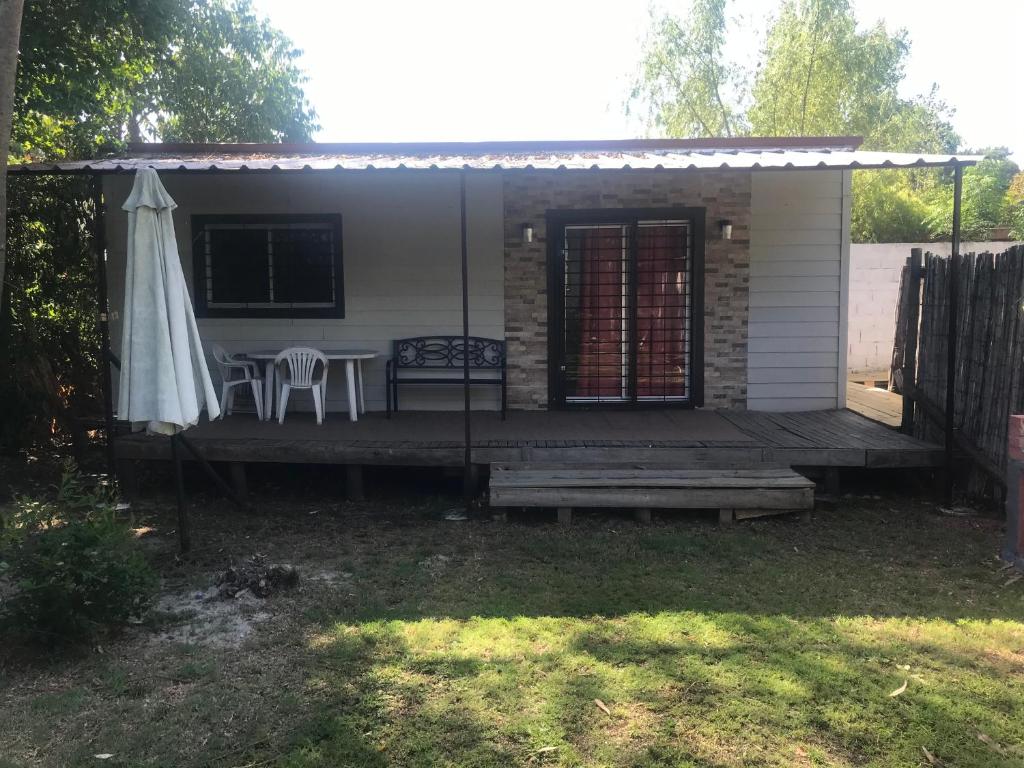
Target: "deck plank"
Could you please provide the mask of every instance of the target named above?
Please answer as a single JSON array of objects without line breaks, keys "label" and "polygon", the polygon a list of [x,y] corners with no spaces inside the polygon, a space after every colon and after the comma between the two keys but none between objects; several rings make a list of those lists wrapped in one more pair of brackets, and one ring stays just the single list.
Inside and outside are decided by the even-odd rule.
[{"label": "deck plank", "polygon": [[[772,462],[789,466],[929,467],[941,464],[941,448],[896,431],[849,410],[779,413],[739,411],[653,411],[510,412],[507,422],[487,412],[473,413],[473,454],[474,462],[521,461],[582,463],[647,462],[674,464],[677,468],[718,465],[763,466]],[[461,466],[463,459],[462,412],[401,413],[389,421],[378,414],[368,414],[355,423],[332,415],[320,427],[304,414],[290,414],[284,425],[258,421],[252,415],[240,414],[192,428],[187,434],[209,460],[220,461],[431,466]],[[169,441],[135,433],[117,438],[117,454],[122,459],[169,459]]]},{"label": "deck plank", "polygon": [[858,381],[850,380],[847,386],[847,404],[850,409],[873,420],[889,426],[895,427],[900,425],[902,420],[902,397],[895,393],[880,388],[868,387]]}]

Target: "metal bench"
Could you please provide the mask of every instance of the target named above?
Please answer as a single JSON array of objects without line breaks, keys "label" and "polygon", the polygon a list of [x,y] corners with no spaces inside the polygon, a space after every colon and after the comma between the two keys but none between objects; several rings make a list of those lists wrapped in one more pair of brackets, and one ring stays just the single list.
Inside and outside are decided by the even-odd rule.
[{"label": "metal bench", "polygon": [[[463,336],[428,336],[394,340],[392,357],[386,362],[387,416],[399,410],[398,391],[400,385],[463,385],[463,366],[466,359]],[[501,418],[505,420],[507,401],[506,347],[504,340],[470,336],[468,352],[471,385],[499,385],[501,396]]]}]

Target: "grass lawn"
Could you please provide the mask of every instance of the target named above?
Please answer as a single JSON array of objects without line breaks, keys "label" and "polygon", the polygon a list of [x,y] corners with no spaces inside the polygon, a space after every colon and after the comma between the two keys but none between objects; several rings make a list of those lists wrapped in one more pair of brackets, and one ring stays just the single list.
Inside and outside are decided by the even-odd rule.
[{"label": "grass lawn", "polygon": [[[0,664],[0,766],[209,766],[213,768],[379,766],[998,766],[1024,766],[1024,580],[1010,585],[996,558],[1000,525],[988,519],[944,516],[924,500],[849,496],[808,524],[781,518],[720,530],[708,519],[662,517],[646,528],[624,518],[579,515],[571,530],[540,523],[444,522],[439,513],[452,499],[347,503],[319,500],[282,501],[252,518],[210,500],[195,516],[196,558],[180,563],[173,556],[172,506],[151,502],[137,512],[150,530],[143,537],[164,577],[165,607],[151,622],[89,651],[53,655],[9,648]],[[256,552],[299,566],[304,579],[297,590],[211,615],[188,607],[189,592],[209,586],[213,572]]]}]

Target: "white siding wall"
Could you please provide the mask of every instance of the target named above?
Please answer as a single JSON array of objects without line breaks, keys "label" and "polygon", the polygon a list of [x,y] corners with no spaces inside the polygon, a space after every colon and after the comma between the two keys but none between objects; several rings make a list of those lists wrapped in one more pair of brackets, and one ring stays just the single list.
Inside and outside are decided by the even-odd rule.
[{"label": "white siding wall", "polygon": [[[459,181],[455,173],[364,172],[255,175],[162,175],[163,182],[179,206],[174,213],[177,238],[187,282],[192,291],[191,215],[226,213],[340,213],[342,217],[346,317],[341,319],[199,319],[204,342],[219,342],[232,351],[285,347],[292,344],[377,349],[382,355],[365,367],[367,409],[384,409],[384,363],[394,338],[422,335],[461,334]],[[470,261],[470,302],[471,334],[504,338],[502,186],[498,174],[473,174],[468,179],[468,241]],[[106,180],[110,307],[119,316],[112,319],[112,347],[119,352],[127,217],[119,208],[131,188],[131,176],[116,176]],[[400,393],[403,408],[461,408],[461,390],[456,387],[407,388]],[[329,375],[328,409],[346,408],[343,368],[339,365]],[[478,404],[495,407],[498,401],[493,386],[475,391]],[[295,407],[310,407],[299,393]],[[211,372],[219,386],[216,370],[211,361]]]},{"label": "white siding wall", "polygon": [[796,172],[756,172],[752,174],[748,354],[748,408],[756,410],[808,410],[840,407],[845,404],[845,353],[845,296],[848,286],[849,174],[839,171],[804,171]]}]

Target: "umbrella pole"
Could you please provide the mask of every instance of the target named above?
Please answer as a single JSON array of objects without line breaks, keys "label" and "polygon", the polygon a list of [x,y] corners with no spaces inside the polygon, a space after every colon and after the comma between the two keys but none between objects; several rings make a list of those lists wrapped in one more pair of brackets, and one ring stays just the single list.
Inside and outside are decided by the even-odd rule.
[{"label": "umbrella pole", "polygon": [[187,504],[187,499],[185,494],[182,462],[180,450],[180,435],[172,435],[170,438],[172,458],[174,467],[178,517],[178,528],[180,551],[183,555],[190,550],[191,544]]}]

